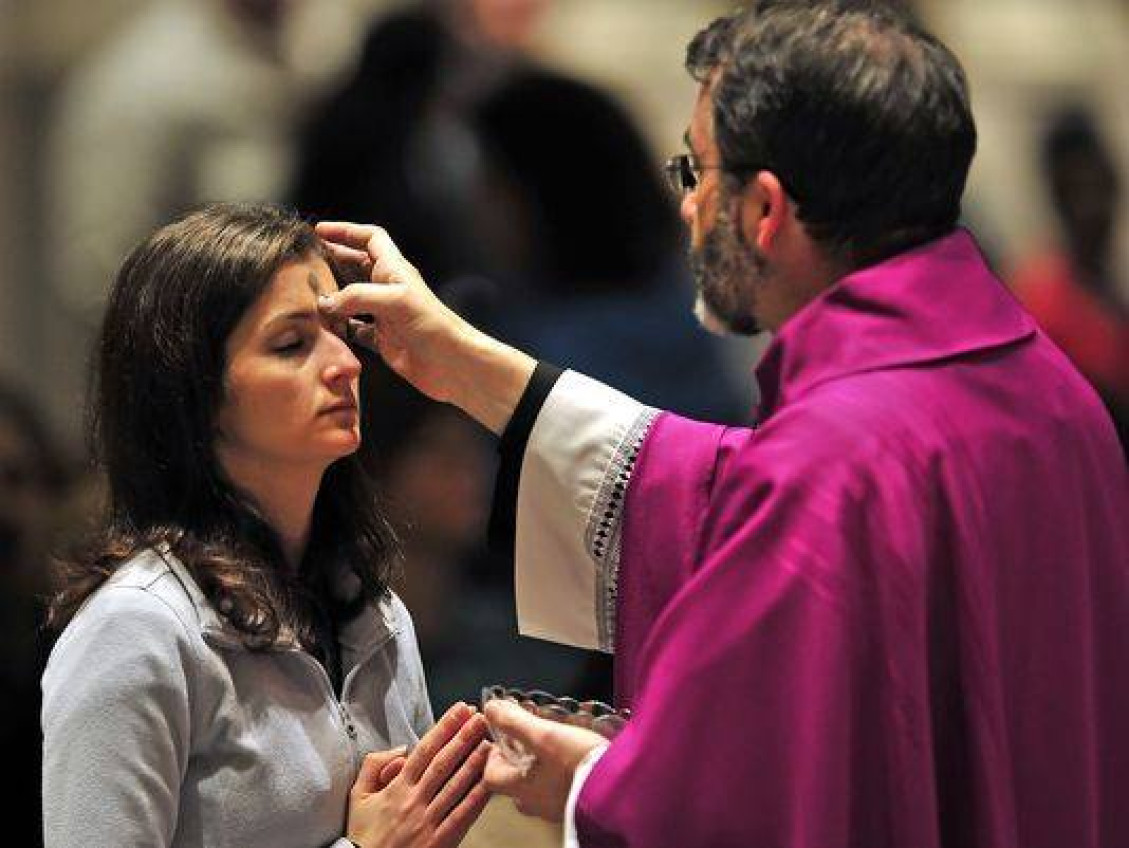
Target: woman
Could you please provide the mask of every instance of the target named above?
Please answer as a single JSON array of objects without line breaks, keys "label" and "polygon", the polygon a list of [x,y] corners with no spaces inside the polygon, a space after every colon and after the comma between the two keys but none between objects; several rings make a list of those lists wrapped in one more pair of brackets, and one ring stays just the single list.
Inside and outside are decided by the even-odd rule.
[{"label": "woman", "polygon": [[482,718],[458,703],[434,728],[412,624],[402,603],[387,589],[395,544],[364,471],[358,391],[362,365],[340,331],[318,317],[317,298],[338,288],[327,252],[308,225],[288,213],[262,206],[215,205],[163,228],[134,251],[121,268],[109,301],[97,352],[92,434],[110,487],[107,527],[88,552],[62,564],[50,622],[63,628],[43,678],[44,810],[47,846],[195,846],[450,845],[458,842],[487,800],[479,779],[487,753]]}]

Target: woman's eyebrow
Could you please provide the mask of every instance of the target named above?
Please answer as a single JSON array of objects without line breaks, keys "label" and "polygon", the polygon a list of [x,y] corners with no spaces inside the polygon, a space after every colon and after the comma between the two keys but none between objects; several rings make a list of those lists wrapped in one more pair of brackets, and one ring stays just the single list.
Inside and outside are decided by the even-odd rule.
[{"label": "woman's eyebrow", "polygon": [[301,309],[273,316],[268,321],[266,325],[269,328],[275,325],[289,321],[320,321],[320,315],[315,310],[309,309]]}]

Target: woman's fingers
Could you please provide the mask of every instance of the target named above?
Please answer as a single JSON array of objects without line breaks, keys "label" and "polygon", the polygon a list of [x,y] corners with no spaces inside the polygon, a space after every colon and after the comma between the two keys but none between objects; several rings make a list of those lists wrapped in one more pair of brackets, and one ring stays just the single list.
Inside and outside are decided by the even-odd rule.
[{"label": "woman's fingers", "polygon": [[487,736],[487,725],[481,715],[475,715],[464,724],[457,734],[433,759],[426,769],[419,782],[420,788],[426,798],[430,800],[435,797],[458,770],[461,765]]},{"label": "woman's fingers", "polygon": [[354,784],[354,790],[364,794],[370,794],[380,790],[388,782],[383,779],[384,772],[398,760],[402,761],[405,753],[405,748],[401,747],[387,751],[371,753],[365,756]]},{"label": "woman's fingers", "polygon": [[405,778],[413,783],[419,783],[427,768],[440,751],[452,740],[474,712],[467,704],[459,702],[449,708],[436,724],[419,742],[408,757],[403,772]]},{"label": "woman's fingers", "polygon": [[481,783],[483,774],[490,750],[490,744],[483,740],[462,763],[454,774],[442,787],[428,806],[428,816],[437,826],[448,817],[472,788]]},{"label": "woman's fingers", "polygon": [[385,788],[402,772],[406,759],[402,756],[400,756],[385,765],[379,775],[379,787],[381,790]]},{"label": "woman's fingers", "polygon": [[480,816],[491,796],[483,784],[478,783],[469,791],[445,819],[436,827],[434,844],[443,848],[459,845],[472,825]]},{"label": "woman's fingers", "polygon": [[[441,795],[447,786],[458,778],[460,770],[469,760],[482,761],[478,771],[479,776],[485,763],[484,757],[478,758],[476,749],[486,740],[487,726],[481,715],[475,715],[464,724],[457,734],[436,756],[428,766],[419,784],[423,796],[430,800]],[[469,770],[474,771],[474,763]]]}]

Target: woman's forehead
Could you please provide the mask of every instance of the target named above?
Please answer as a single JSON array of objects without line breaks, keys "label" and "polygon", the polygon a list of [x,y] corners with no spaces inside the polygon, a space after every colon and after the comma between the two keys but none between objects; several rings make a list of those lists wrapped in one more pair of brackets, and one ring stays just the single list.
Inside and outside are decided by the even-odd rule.
[{"label": "woman's forehead", "polygon": [[312,257],[288,263],[278,270],[267,287],[248,310],[235,335],[240,335],[239,329],[246,331],[256,327],[272,326],[281,318],[287,315],[317,315],[317,300],[321,295],[333,293],[338,289],[337,283],[327,263],[319,257]]},{"label": "woman's forehead", "polygon": [[262,300],[267,304],[298,305],[316,304],[317,298],[323,295],[330,294],[338,290],[338,285],[328,265],[320,258],[315,257],[286,264],[276,272],[268,288],[264,291]]}]

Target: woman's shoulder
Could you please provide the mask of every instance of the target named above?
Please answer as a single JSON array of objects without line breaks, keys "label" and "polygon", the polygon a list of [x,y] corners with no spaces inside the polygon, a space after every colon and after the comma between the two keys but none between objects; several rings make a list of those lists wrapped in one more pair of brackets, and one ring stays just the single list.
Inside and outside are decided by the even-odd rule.
[{"label": "woman's shoulder", "polygon": [[60,646],[77,632],[82,632],[89,636],[108,629],[113,631],[139,629],[150,639],[160,640],[162,632],[172,637],[193,639],[199,636],[201,623],[195,595],[199,592],[186,569],[167,553],[149,549],[139,552],[119,566],[103,585],[94,591],[63,632],[59,641]]},{"label": "woman's shoulder", "polygon": [[52,691],[77,676],[85,678],[89,669],[96,668],[106,687],[130,689],[146,685],[149,676],[160,678],[178,667],[196,666],[201,658],[203,645],[200,627],[190,595],[176,574],[175,568],[156,552],[145,551],[123,562],[109,579],[91,595],[62,632],[52,650],[43,678],[44,692]]}]

